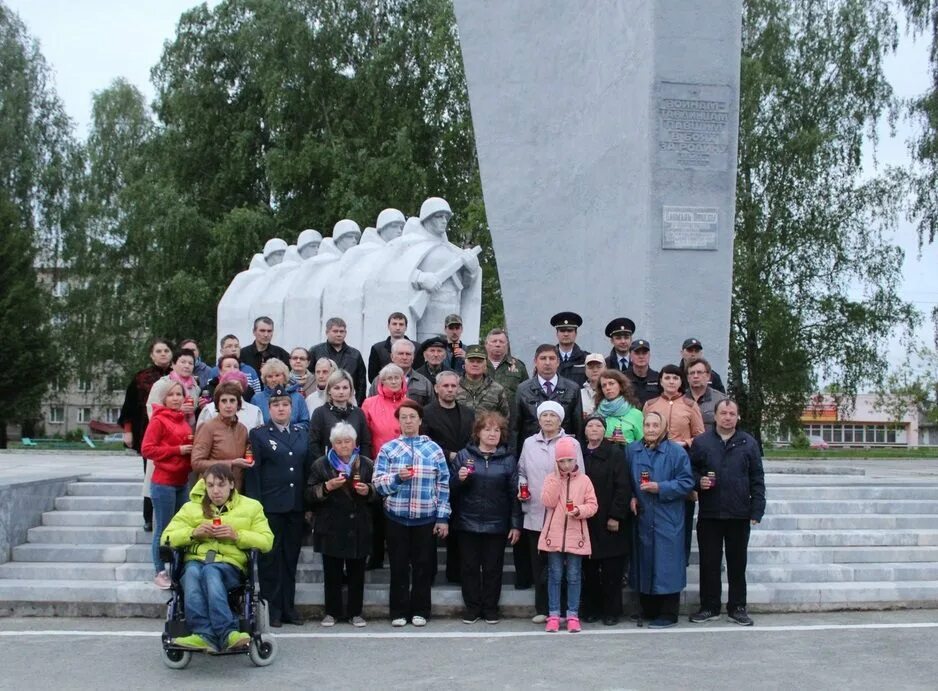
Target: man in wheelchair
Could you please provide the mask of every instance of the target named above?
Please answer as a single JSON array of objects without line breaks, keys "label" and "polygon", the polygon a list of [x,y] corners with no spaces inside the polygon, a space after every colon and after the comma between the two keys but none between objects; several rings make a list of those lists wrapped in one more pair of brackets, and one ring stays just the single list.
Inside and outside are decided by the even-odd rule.
[{"label": "man in wheelchair", "polygon": [[[192,633],[172,637],[171,644],[178,648],[214,653],[244,650],[251,644],[251,634],[241,631],[239,619],[229,606],[229,591],[239,586],[246,575],[249,561],[246,551],[256,550],[267,552],[272,548],[273,535],[260,503],[239,493],[235,488],[235,479],[228,463],[221,462],[211,466],[190,493],[190,499],[172,519],[161,536],[161,546],[183,549],[182,575],[180,580],[178,566],[174,564],[172,578],[174,591],[182,585],[186,629]],[[173,611],[178,592],[170,603],[169,626],[176,618]],[[256,597],[251,593],[245,593],[245,598]]]}]

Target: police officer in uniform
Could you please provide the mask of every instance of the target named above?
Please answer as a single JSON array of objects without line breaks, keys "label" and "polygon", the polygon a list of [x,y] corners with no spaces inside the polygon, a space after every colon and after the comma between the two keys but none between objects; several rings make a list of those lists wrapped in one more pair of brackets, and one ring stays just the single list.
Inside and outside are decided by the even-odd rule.
[{"label": "police officer in uniform", "polygon": [[630,347],[632,357],[629,367],[625,373],[632,383],[637,397],[642,407],[649,400],[659,396],[661,392],[659,377],[659,372],[650,368],[650,343],[643,339],[634,340]]},{"label": "police officer in uniform", "polygon": [[590,351],[584,351],[576,343],[577,332],[583,321],[581,316],[573,312],[559,312],[552,317],[550,323],[555,328],[558,341],[556,349],[560,362],[558,373],[560,377],[574,382],[579,388],[586,382],[585,359]]},{"label": "police officer in uniform", "polygon": [[606,359],[606,364],[609,369],[614,369],[624,373],[628,371],[631,361],[631,353],[630,348],[633,335],[636,329],[634,321],[625,317],[620,317],[612,320],[606,325],[604,333],[610,340],[613,347],[609,355]]},{"label": "police officer in uniform", "polygon": [[269,617],[271,626],[278,627],[284,622],[302,626],[303,621],[295,607],[296,574],[304,528],[304,492],[313,459],[309,452],[309,436],[307,431],[291,423],[292,403],[289,390],[277,386],[269,397],[270,422],[250,431],[250,442],[254,457],[254,466],[246,470],[244,487],[246,495],[261,502],[274,536],[272,551],[261,555],[259,565],[261,596],[269,602]]}]

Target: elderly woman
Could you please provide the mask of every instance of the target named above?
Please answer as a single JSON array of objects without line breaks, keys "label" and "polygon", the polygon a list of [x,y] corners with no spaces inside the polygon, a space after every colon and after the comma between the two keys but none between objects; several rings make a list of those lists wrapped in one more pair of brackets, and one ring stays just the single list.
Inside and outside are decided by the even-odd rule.
[{"label": "elderly woman", "polygon": [[405,399],[394,411],[401,428],[401,435],[382,446],[375,463],[374,487],[384,498],[384,508],[387,519],[387,538],[390,563],[390,613],[392,626],[399,627],[406,625],[409,616],[413,626],[425,626],[430,616],[432,582],[436,536],[445,538],[448,533],[449,505],[449,469],[442,449],[428,437],[419,434],[423,411],[419,403]]},{"label": "elderly woman", "polygon": [[291,424],[295,424],[308,431],[309,427],[309,414],[304,397],[298,392],[296,388],[288,386],[289,370],[286,365],[279,360],[272,358],[263,365],[261,371],[261,378],[264,384],[262,391],[254,397],[253,402],[261,410],[265,424],[270,422],[269,400],[274,389],[285,389],[291,399]]},{"label": "elderly woman", "polygon": [[316,381],[315,377],[309,368],[310,364],[310,356],[308,350],[302,347],[295,347],[290,351],[289,360],[289,365],[290,369],[288,382],[289,386],[293,387],[305,398],[316,390]]},{"label": "elderly woman", "polygon": [[491,625],[499,622],[498,606],[501,592],[506,538],[513,546],[519,540],[522,521],[520,504],[517,498],[517,463],[507,446],[507,420],[496,412],[480,411],[474,421],[471,442],[457,454],[454,465],[457,471],[449,479],[453,501],[459,501],[461,510],[454,518],[452,527],[458,537],[461,556],[461,582],[465,611],[463,615],[464,623],[472,624],[483,618]]},{"label": "elderly woman", "polygon": [[329,358],[322,357],[317,360],[312,377],[310,377],[311,385],[304,390],[308,410],[311,416],[315,410],[327,402],[327,384],[331,375],[339,369],[334,361]]},{"label": "elderly woman", "polygon": [[[546,576],[547,564],[546,555],[538,550],[538,543],[546,514],[546,509],[541,500],[543,486],[547,476],[555,471],[555,449],[557,441],[567,435],[561,426],[564,418],[564,409],[558,402],[549,400],[541,403],[536,409],[540,431],[524,440],[519,460],[519,498],[522,502],[523,517],[523,534],[527,544],[535,588],[535,615],[531,621],[538,624],[546,622],[548,611],[547,584]],[[577,466],[583,467],[582,453],[577,443]]]},{"label": "elderly woman", "polygon": [[613,442],[624,446],[638,440],[642,435],[643,415],[631,384],[623,373],[617,370],[607,369],[599,375],[599,390],[594,398],[595,410],[606,422],[605,438]]},{"label": "elderly woman", "polygon": [[211,466],[221,463],[230,466],[237,487],[243,487],[243,470],[251,465],[245,459],[248,437],[248,429],[240,423],[237,416],[242,403],[242,390],[240,385],[233,382],[224,382],[216,387],[213,402],[218,414],[197,429],[192,452],[192,469],[201,475]]},{"label": "elderly woman", "polygon": [[[372,457],[371,434],[364,411],[355,405],[355,394],[351,375],[344,370],[336,370],[329,376],[324,389],[326,403],[312,411],[310,425],[310,445],[312,457],[317,458],[325,455],[331,446],[330,437],[332,428],[340,422],[348,423],[355,429],[360,454],[366,457]],[[323,358],[320,362],[324,361],[334,365],[333,361]],[[317,362],[317,378],[320,366]]]},{"label": "elderly woman", "polygon": [[[248,431],[263,424],[263,416],[259,408],[247,401],[244,397],[253,393],[243,372],[236,369],[228,369],[220,374],[215,385],[211,387],[212,397],[207,401],[203,393],[201,410],[196,425],[196,430],[213,418],[217,417],[218,413],[214,398],[214,392],[218,385],[226,382],[231,383],[239,387],[242,396],[239,408],[237,412],[237,419]],[[226,358],[225,366],[232,364],[233,358]]]},{"label": "elderly woman", "polygon": [[[149,417],[146,405],[150,391],[154,383],[169,373],[172,359],[172,344],[165,339],[157,338],[152,340],[148,349],[151,365],[135,374],[126,391],[118,422],[123,430],[123,444],[139,453],[144,435],[149,421]],[[143,503],[144,530],[148,531],[152,530],[152,517],[153,511],[150,496],[145,496]],[[143,461],[144,474],[146,472],[147,464],[144,456]]]},{"label": "elderly woman", "polygon": [[630,501],[632,496],[629,467],[621,446],[606,439],[607,425],[602,416],[595,414],[586,419],[584,430],[587,443],[583,451],[586,475],[592,482],[598,503],[598,512],[588,519],[592,550],[590,557],[584,563],[583,620],[589,623],[601,619],[605,625],[611,626],[617,624],[622,612],[622,582],[631,547]]},{"label": "elderly woman", "polygon": [[638,517],[637,543],[632,563],[634,577],[629,581],[639,594],[642,619],[651,619],[650,628],[664,628],[676,625],[681,591],[686,587],[686,554],[684,548],[684,499],[695,484],[688,455],[682,446],[669,440],[666,421],[659,413],[652,411],[645,415],[643,427],[643,440],[632,443],[627,449],[634,495],[630,502],[631,512]]},{"label": "elderly woman", "polygon": [[395,364],[388,364],[381,369],[378,375],[376,383],[376,394],[367,398],[362,405],[362,409],[365,415],[371,435],[373,449],[380,450],[384,443],[396,438],[400,433],[400,429],[396,415],[397,406],[407,397],[407,383],[404,377],[403,370]]},{"label": "elderly woman", "polygon": [[[304,493],[312,461],[309,451],[308,431],[291,421],[294,396],[284,388],[269,390],[270,423],[250,431],[250,442],[255,462],[245,471],[245,494],[260,501],[274,534],[273,549],[261,558],[259,571],[261,594],[268,601],[271,626],[280,627],[284,622],[302,626],[303,621],[295,606],[296,575],[304,527]],[[306,406],[301,398],[299,404]]]},{"label": "elderly woman", "polygon": [[[670,364],[663,367],[659,374],[659,380],[662,391],[662,395],[646,402],[644,409],[646,416],[649,411],[658,412],[662,417],[668,432],[669,440],[689,450],[692,439],[705,431],[702,414],[696,402],[684,395],[686,388],[684,374],[677,365]],[[698,494],[692,489],[688,494],[685,506],[685,552],[688,561],[691,549],[695,506]]]},{"label": "elderly woman", "polygon": [[170,577],[163,569],[163,563],[159,556],[160,536],[172,517],[186,501],[188,479],[191,468],[189,458],[192,451],[192,432],[182,410],[185,393],[181,383],[173,382],[162,388],[163,398],[153,405],[153,414],[143,440],[142,451],[154,467],[150,487],[154,510],[155,528],[152,541],[152,556],[155,569],[154,584],[161,589],[168,589],[171,585]]},{"label": "elderly woman", "polygon": [[271,549],[273,536],[260,503],[237,493],[231,468],[223,463],[209,466],[204,476],[192,489],[189,500],[174,516],[162,535],[163,544],[186,550],[182,584],[184,595],[186,623],[193,634],[173,639],[175,646],[211,652],[248,647],[251,636],[240,631],[238,617],[232,612],[228,602],[228,591],[238,585],[246,571],[247,559],[244,551],[256,548],[265,553]]},{"label": "elderly woman", "polygon": [[[373,461],[360,453],[357,447],[357,431],[351,424],[339,421],[331,428],[329,451],[313,463],[306,491],[307,503],[317,508],[314,536],[314,551],[322,553],[325,601],[325,615],[321,622],[322,626],[331,627],[340,619],[347,619],[356,627],[364,627],[366,623],[362,616],[364,581],[366,562],[372,547],[372,525],[367,505],[376,502],[378,497],[371,483],[374,468]],[[343,615],[342,596],[343,572],[348,583],[348,603]]]}]

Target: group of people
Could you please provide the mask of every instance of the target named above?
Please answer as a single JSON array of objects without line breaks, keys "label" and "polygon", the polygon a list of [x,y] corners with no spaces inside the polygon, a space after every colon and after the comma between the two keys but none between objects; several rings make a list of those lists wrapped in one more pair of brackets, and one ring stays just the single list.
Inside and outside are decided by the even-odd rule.
[{"label": "group of people", "polygon": [[[721,616],[721,564],[726,550],[729,619],[747,626],[745,569],[749,534],[766,509],[760,446],[738,426],[738,408],[703,355],[700,340],[686,339],[680,363],[651,370],[649,341],[633,338],[634,321],[614,318],[604,330],[613,347],[608,356],[581,349],[575,341],[582,319],[570,311],[553,316],[558,343],[537,346],[531,377],[524,362],[511,354],[506,331],[494,328],[480,345],[464,345],[460,315],[447,315],[441,335],[417,344],[406,337],[407,317],[397,311],[388,316],[388,338],[372,346],[366,370],[363,354],[345,342],[346,323],[338,316],[327,320],[324,343],[288,352],[273,344],[274,323],[263,316],[254,322],[254,342],[244,348],[232,334],[222,337],[215,368],[202,362],[197,343],[188,339],[176,350],[159,338],[150,345],[151,366],[137,373],[130,384],[121,417],[127,444],[143,455],[146,478],[144,526],[152,531],[156,586],[171,586],[159,555],[160,544],[189,547],[191,541],[238,541],[229,532],[195,527],[185,537],[176,526],[188,500],[201,506],[202,524],[226,512],[209,506],[208,480],[220,485],[230,480],[232,496],[259,503],[267,533],[258,528],[249,540],[253,546],[271,536],[260,564],[261,595],[268,601],[271,626],[304,622],[294,603],[300,552],[311,519],[313,548],[322,556],[325,599],[324,627],[345,620],[362,627],[365,571],[390,566],[389,612],[392,626],[425,626],[431,614],[431,586],[437,577],[437,539],[446,541],[446,580],[462,585],[465,623],[498,623],[506,546],[513,548],[516,589],[535,588],[535,621],[550,631],[580,631],[582,621],[615,625],[622,615],[622,587],[625,580],[639,593],[640,611],[633,616],[655,628],[676,625],[680,593],[685,587],[696,505],[701,607],[689,620],[702,623]],[[196,637],[210,647],[231,644],[222,625]]]}]

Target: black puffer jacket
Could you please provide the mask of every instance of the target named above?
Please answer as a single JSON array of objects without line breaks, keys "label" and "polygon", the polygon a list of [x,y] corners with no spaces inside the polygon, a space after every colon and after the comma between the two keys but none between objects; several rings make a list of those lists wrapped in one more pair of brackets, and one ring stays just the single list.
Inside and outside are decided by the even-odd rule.
[{"label": "black puffer jacket", "polygon": [[[630,467],[621,446],[604,439],[596,449],[590,450],[584,446],[583,451],[586,474],[592,482],[599,506],[597,513],[587,520],[592,548],[590,559],[599,559],[627,555],[631,547],[631,527],[629,503],[632,497]],[[608,531],[607,522],[611,517],[619,522],[619,529],[615,532]]]},{"label": "black puffer jacket", "polygon": [[334,424],[345,421],[355,428],[357,435],[357,444],[361,455],[370,458],[372,454],[371,435],[363,411],[353,405],[348,405],[344,410],[327,403],[313,410],[310,422],[310,453],[314,459],[324,455],[331,448],[330,439],[330,434]]},{"label": "black puffer jacket", "polygon": [[[502,533],[507,537],[509,529],[522,529],[521,505],[517,498],[517,461],[505,446],[500,446],[487,460],[477,446],[471,443],[460,451],[450,469],[451,501],[458,501],[459,511],[455,516],[453,528],[470,532],[492,534]],[[474,461],[474,472],[463,482],[459,481],[458,470],[468,465],[469,460]]]},{"label": "black puffer jacket", "polygon": [[[707,431],[694,438],[689,453],[699,499],[699,519],[748,519],[761,521],[765,512],[766,502],[764,475],[759,445],[753,437],[746,432],[738,430],[725,443],[715,430]],[[716,476],[716,486],[707,490],[700,490],[700,479],[712,471]]]}]

